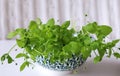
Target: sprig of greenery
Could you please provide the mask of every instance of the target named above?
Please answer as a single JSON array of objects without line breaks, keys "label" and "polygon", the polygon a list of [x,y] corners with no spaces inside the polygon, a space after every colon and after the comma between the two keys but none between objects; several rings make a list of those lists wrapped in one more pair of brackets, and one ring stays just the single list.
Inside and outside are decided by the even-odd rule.
[{"label": "sprig of greenery", "polygon": [[12,63],[14,61],[8,53],[4,54],[1,58],[1,60],[2,62],[6,60],[7,58],[8,62],[8,63]]},{"label": "sprig of greenery", "polygon": [[[99,25],[95,22],[91,23],[89,23],[81,28],[83,29],[78,32],[76,32],[73,28],[69,29],[68,28],[70,24],[70,21],[65,21],[63,24],[59,25],[55,24],[54,18],[47,21],[47,23],[43,24],[40,19],[36,19],[36,21],[31,21],[27,29],[23,28],[19,28],[14,31],[9,33],[7,37],[11,39],[17,35],[19,35],[19,37],[20,38],[16,39],[17,44],[19,47],[24,49],[24,52],[17,55],[16,58],[24,58],[25,62],[21,65],[20,70],[21,71],[27,66],[32,63],[29,60],[29,59],[33,61],[34,62],[36,61],[36,57],[39,56],[43,56],[47,59],[48,58],[50,58],[51,63],[55,63],[53,62],[58,61],[64,62],[67,59],[72,57],[73,54],[77,56],[82,55],[84,60],[91,56],[91,53],[94,52],[96,56],[94,59],[94,63],[96,63],[100,62],[105,54],[107,54],[109,58],[112,54],[113,55],[118,58],[120,58],[120,54],[117,52],[115,52],[112,50],[119,41],[119,39],[111,41],[112,42],[104,42],[104,39],[112,32],[112,28],[110,26],[104,25]],[[12,63],[13,59],[9,56],[9,52],[1,57],[1,61],[3,61],[7,58],[8,59],[8,63]],[[97,36],[95,37],[97,38],[92,38],[91,35]],[[97,52],[99,53],[96,53]]]}]

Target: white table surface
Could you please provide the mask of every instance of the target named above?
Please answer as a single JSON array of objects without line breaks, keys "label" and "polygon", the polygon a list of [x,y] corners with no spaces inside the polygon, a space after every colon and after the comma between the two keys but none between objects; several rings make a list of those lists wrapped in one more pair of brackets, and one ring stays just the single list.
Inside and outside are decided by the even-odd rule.
[{"label": "white table surface", "polygon": [[[78,69],[78,73],[76,74],[72,74],[68,76],[120,76],[120,59],[118,59],[118,60],[114,58],[108,59],[109,58],[104,58],[102,62],[97,64],[93,64],[92,60],[91,59],[93,58],[89,58],[83,66]],[[35,68],[36,69],[31,69],[31,66],[30,68],[26,68],[24,71],[20,72],[19,69],[19,65],[21,65],[22,61],[21,59],[16,61],[19,62],[17,66],[16,67],[15,63],[10,64],[4,63],[2,66],[0,63],[0,76],[43,76],[40,74],[40,70],[39,70]],[[15,43],[15,41],[0,41],[0,56],[4,53],[6,53]],[[14,52],[10,54],[14,56],[14,54],[18,52],[19,52],[19,50],[17,51],[12,51]]]}]

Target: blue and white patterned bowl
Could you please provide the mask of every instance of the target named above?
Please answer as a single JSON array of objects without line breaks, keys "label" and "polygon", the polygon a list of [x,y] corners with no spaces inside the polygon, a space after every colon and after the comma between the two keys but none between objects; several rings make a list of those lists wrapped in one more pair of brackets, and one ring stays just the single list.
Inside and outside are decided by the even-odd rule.
[{"label": "blue and white patterned bowl", "polygon": [[[65,63],[61,63],[60,61],[56,61],[55,63],[50,63],[50,59],[49,59],[44,60],[46,59],[42,56],[37,56],[36,58],[36,62],[40,65],[44,67],[52,70],[63,71],[68,71],[73,70],[81,66],[85,61],[84,59],[83,61],[82,55],[78,56],[78,57],[74,55],[70,58],[65,60],[67,61],[63,62]],[[45,61],[47,62],[44,62]]]}]

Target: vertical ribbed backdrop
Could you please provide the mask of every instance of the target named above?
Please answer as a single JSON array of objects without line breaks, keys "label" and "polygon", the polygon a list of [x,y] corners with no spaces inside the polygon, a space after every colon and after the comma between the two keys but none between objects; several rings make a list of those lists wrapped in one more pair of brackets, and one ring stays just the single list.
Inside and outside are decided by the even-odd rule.
[{"label": "vertical ribbed backdrop", "polygon": [[[76,24],[76,29],[80,29],[80,27],[88,22],[92,21],[96,21],[100,24],[109,25],[112,27],[113,27],[113,31],[111,35],[110,36],[111,40],[113,38],[120,38],[120,0],[0,0],[0,40],[2,40],[6,39],[6,34],[7,36],[8,32],[12,31],[17,28],[20,27],[27,27],[29,23],[29,21],[38,17],[41,18],[42,21],[45,22],[50,18],[56,18],[54,19],[59,20],[60,23],[66,20],[71,20],[73,25]],[[85,18],[85,14],[88,14],[87,18],[86,16]]]}]

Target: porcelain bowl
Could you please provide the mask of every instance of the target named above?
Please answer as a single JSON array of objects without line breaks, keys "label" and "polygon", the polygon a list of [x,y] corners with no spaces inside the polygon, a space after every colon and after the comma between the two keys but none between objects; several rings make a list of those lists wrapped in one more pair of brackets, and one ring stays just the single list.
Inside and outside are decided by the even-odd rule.
[{"label": "porcelain bowl", "polygon": [[84,59],[83,61],[82,55],[77,56],[73,55],[72,56],[71,58],[66,59],[64,63],[62,63],[59,61],[57,61],[53,63],[50,62],[50,58],[47,59],[43,56],[37,56],[36,59],[37,64],[43,67],[51,70],[60,71],[69,71],[79,68],[85,61]]}]

